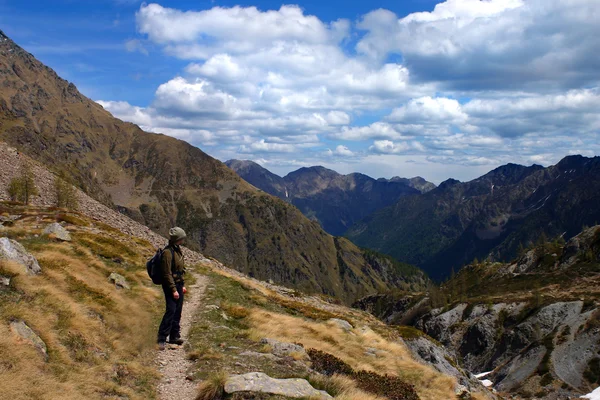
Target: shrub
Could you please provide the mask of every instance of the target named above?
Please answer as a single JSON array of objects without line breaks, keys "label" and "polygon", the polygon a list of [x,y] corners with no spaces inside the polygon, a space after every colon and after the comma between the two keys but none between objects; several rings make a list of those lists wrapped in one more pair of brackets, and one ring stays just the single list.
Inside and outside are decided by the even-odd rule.
[{"label": "shrub", "polygon": [[[355,372],[348,364],[333,355],[314,349],[308,349],[307,352],[311,360],[313,370],[330,377],[336,374],[349,376],[357,383],[357,387],[364,391],[383,396],[392,400],[420,400],[413,386],[405,382],[399,377],[388,375],[380,375],[374,372],[366,371]],[[317,383],[319,381],[314,379]]]},{"label": "shrub", "polygon": [[419,400],[419,397],[415,390],[413,385],[408,384],[398,377],[387,375],[380,375],[376,373],[368,371],[361,371],[355,373],[353,376],[357,383],[359,388],[365,391],[386,397],[391,400]]},{"label": "shrub", "polygon": [[225,394],[224,387],[228,377],[227,373],[223,371],[219,371],[208,376],[208,378],[199,385],[196,400],[219,400],[224,398]]},{"label": "shrub", "polygon": [[318,372],[328,376],[331,376],[335,374],[352,375],[354,371],[349,365],[340,359],[330,354],[314,349],[308,349],[307,352],[311,360],[313,369]]},{"label": "shrub", "polygon": [[78,207],[77,193],[74,187],[66,181],[56,176],[54,183],[56,198],[56,206],[62,208],[67,208],[75,211]]}]

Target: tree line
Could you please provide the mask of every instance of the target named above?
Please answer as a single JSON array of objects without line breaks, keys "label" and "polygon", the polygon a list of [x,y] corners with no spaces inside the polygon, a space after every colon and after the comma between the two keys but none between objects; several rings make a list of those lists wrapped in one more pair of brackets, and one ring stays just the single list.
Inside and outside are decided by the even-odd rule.
[{"label": "tree line", "polygon": [[[11,179],[6,190],[11,201],[29,205],[32,198],[39,195],[39,191],[35,183],[35,176],[31,166],[28,162],[23,162],[17,175]],[[54,181],[55,205],[60,208],[64,208],[74,210],[78,209],[78,202],[77,191],[73,185],[63,176],[55,176]]]}]

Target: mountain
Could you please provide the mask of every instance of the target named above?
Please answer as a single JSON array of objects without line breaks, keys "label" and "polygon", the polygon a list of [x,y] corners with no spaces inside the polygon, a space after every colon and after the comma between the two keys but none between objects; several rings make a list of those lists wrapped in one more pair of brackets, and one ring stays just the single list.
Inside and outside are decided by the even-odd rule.
[{"label": "mountain", "polygon": [[265,192],[283,199],[287,199],[286,184],[284,179],[256,163],[248,160],[231,160],[224,162],[228,167],[236,172],[243,179],[257,188]]},{"label": "mountain", "polygon": [[435,189],[420,196],[409,196],[401,198],[396,204],[378,211],[356,224],[347,232],[347,236],[357,244],[383,252],[403,261],[419,266],[437,280],[450,276],[452,269],[457,270],[476,258],[506,261],[514,258],[520,248],[536,242],[540,236],[555,237],[562,235],[566,240],[575,235],[586,225],[593,225],[600,220],[600,157],[590,158],[570,155],[554,166],[546,168],[536,165],[528,167],[512,164],[502,166],[475,180],[463,183],[452,179],[445,181]]},{"label": "mountain", "polygon": [[[436,188],[436,185],[432,183],[427,181],[423,178],[418,176],[411,178],[403,178],[396,176],[388,180],[391,182],[398,182],[406,184],[411,187],[418,190],[422,193],[428,192]],[[384,178],[379,178],[382,179],[384,180]]]},{"label": "mountain", "polygon": [[366,175],[355,173],[347,175],[343,175],[329,169],[319,166],[301,168],[288,174],[283,178],[276,175],[252,161],[229,160],[225,163],[245,180],[260,189],[290,202],[300,209],[308,217],[318,220],[323,228],[332,235],[341,235],[353,224],[377,210],[395,203],[402,196],[418,194],[436,186],[420,177],[409,179],[395,177],[389,180],[385,179],[374,179]]},{"label": "mountain", "polygon": [[467,370],[475,374],[490,371],[485,377],[495,389],[509,397],[555,399],[576,398],[595,389],[600,383],[600,225],[585,230],[567,242],[560,240],[542,243],[522,253],[510,263],[485,262],[472,264],[464,268],[453,278],[442,285],[440,290],[431,290],[429,296],[419,295],[402,296],[388,295],[374,295],[361,300],[355,306],[372,312],[389,324],[407,324],[415,327],[444,344],[462,363]]},{"label": "mountain", "polygon": [[404,272],[386,262],[371,265],[362,251],[346,239],[332,237],[286,202],[259,191],[244,181],[224,164],[185,142],[163,135],[145,132],[135,125],[118,120],[96,103],[82,95],[73,84],[64,80],[0,32],[0,140],[76,183],[87,194],[161,234],[165,234],[170,226],[179,225],[188,232],[188,246],[254,277],[292,286],[303,290],[331,295],[347,302],[364,294],[404,286],[420,286],[424,280],[423,275],[411,268],[411,276],[405,278]]}]

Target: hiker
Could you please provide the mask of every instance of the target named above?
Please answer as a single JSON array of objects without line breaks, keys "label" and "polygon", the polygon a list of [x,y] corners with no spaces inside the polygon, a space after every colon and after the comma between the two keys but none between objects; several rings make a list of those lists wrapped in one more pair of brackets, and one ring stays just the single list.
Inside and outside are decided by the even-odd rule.
[{"label": "hiker", "polygon": [[162,286],[165,297],[166,306],[166,310],[159,328],[158,335],[158,342],[159,350],[164,350],[168,338],[168,343],[180,345],[184,343],[180,336],[180,323],[184,299],[184,295],[187,291],[184,285],[183,275],[185,271],[184,257],[180,247],[186,238],[186,233],[182,228],[174,227],[169,230],[169,244],[164,250],[161,263],[162,281]]}]

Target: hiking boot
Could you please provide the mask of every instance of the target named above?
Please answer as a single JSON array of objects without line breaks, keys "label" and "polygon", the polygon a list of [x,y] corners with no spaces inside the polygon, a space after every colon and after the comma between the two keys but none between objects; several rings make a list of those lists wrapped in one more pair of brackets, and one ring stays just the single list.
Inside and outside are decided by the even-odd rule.
[{"label": "hiking boot", "polygon": [[169,340],[168,343],[173,344],[179,345],[183,345],[184,341],[184,340],[180,338],[175,338],[177,339]]},{"label": "hiking boot", "polygon": [[161,351],[165,350],[166,346],[166,343],[164,342],[158,342],[158,347],[159,351]]}]

